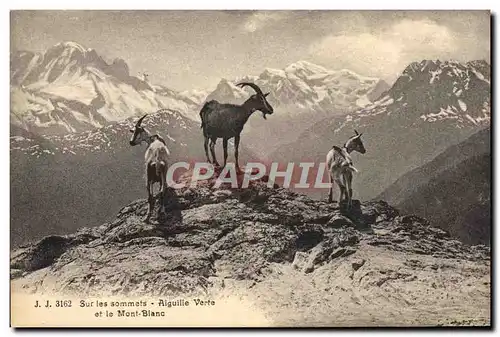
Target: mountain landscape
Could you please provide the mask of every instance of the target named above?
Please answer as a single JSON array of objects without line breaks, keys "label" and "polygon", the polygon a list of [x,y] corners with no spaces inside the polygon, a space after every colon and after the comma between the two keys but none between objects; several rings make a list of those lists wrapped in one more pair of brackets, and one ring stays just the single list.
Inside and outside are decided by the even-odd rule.
[{"label": "mountain landscape", "polygon": [[[119,58],[108,64],[96,51],[73,42],[62,42],[42,53],[15,50],[11,54],[11,216],[12,232],[11,241],[16,245],[50,233],[63,234],[92,222],[99,225],[125,203],[129,203],[144,192],[143,147],[132,148],[128,145],[129,129],[140,115],[149,114],[145,121],[146,127],[164,136],[172,153],[172,162],[179,160],[205,160],[202,136],[199,127],[199,109],[207,100],[216,99],[222,102],[241,103],[253,93],[252,89],[236,87],[237,82],[248,81],[257,83],[268,96],[276,112],[265,121],[258,111],[252,115],[243,132],[240,152],[243,160],[322,163],[332,145],[341,145],[357,130],[363,133],[366,154],[353,153],[355,164],[360,171],[354,178],[354,196],[365,201],[378,196],[410,212],[417,212],[419,207],[406,205],[409,195],[400,196],[392,184],[406,173],[428,163],[451,146],[458,144],[490,123],[490,65],[483,61],[462,62],[427,60],[410,64],[392,86],[379,79],[360,75],[346,69],[333,71],[306,61],[299,61],[281,69],[266,68],[260,75],[246,75],[231,80],[222,79],[213,91],[193,90],[179,92],[131,75],[127,63]],[[327,190],[304,190],[311,197],[320,199],[326,196]],[[441,181],[454,173],[443,168]],[[223,155],[219,144],[217,148],[219,159]],[[452,220],[460,222],[464,215]],[[424,213],[432,220],[430,213]]]},{"label": "mountain landscape", "polygon": [[405,174],[376,198],[385,201],[404,212],[415,214],[427,218],[432,224],[447,230],[455,237],[468,244],[490,244],[491,222],[491,129],[488,127],[474,134],[461,143],[450,147],[430,162]]},{"label": "mountain landscape", "polygon": [[[91,221],[102,222],[121,206],[143,192],[142,149],[128,146],[129,129],[140,115],[151,114],[144,122],[147,127],[165,137],[172,154],[172,160],[204,160],[203,142],[199,128],[199,109],[207,99],[217,98],[223,101],[242,102],[252,94],[251,90],[242,90],[234,85],[237,81],[256,80],[263,89],[272,91],[269,97],[277,109],[275,116],[286,113],[288,118],[278,117],[277,122],[264,121],[257,113],[252,117],[247,128],[250,132],[242,136],[241,155],[243,160],[262,159],[261,149],[270,150],[269,137],[278,135],[282,141],[294,139],[297,133],[287,132],[283,138],[276,126],[284,120],[293,125],[309,125],[316,115],[326,115],[334,105],[339,109],[369,101],[385,88],[384,83],[375,79],[356,76],[347,70],[336,72],[302,61],[281,70],[266,69],[260,76],[237,79],[233,82],[223,80],[212,93],[194,89],[189,91],[177,92],[159,84],[154,84],[131,75],[127,63],[120,58],[108,63],[94,50],[73,42],[62,42],[42,53],[15,50],[11,54],[11,100],[10,123],[12,229],[11,242],[16,244],[50,233],[65,233]],[[300,109],[289,109],[290,101],[296,102]],[[281,130],[288,129],[287,123],[282,123]],[[220,159],[222,155],[219,144],[217,151]],[[261,131],[267,127],[267,135]]]},{"label": "mountain landscape", "polygon": [[245,76],[230,81],[223,78],[212,92],[194,89],[189,91],[178,92],[162,85],[149,83],[148,79],[141,79],[131,75],[127,63],[121,59],[115,59],[110,65],[93,49],[85,47],[75,42],[68,41],[60,43],[50,48],[44,53],[35,53],[28,51],[15,51],[11,53],[11,122],[25,129],[43,134],[62,134],[86,130],[137,115],[139,111],[154,111],[164,108],[173,109],[198,122],[198,113],[205,100],[217,99],[222,102],[241,103],[254,93],[247,88],[241,89],[234,85],[241,81],[252,81],[271,93],[268,100],[284,115],[291,117],[296,114],[305,113],[311,116],[318,115],[340,114],[353,108],[367,105],[389,88],[388,84],[376,78],[364,77],[346,69],[333,71],[306,61],[299,61],[290,65],[283,70],[267,68],[258,76]]},{"label": "mountain landscape", "polygon": [[[102,222],[114,213],[124,204],[146,194],[145,181],[144,158],[145,145],[133,147],[129,146],[130,128],[135,124],[136,118],[131,118],[90,131],[56,136],[40,137],[18,128],[13,131],[20,136],[11,136],[11,242],[15,245],[51,233],[63,234],[75,230],[85,224]],[[178,161],[204,161],[203,138],[199,130],[199,125],[174,110],[161,110],[145,118],[143,125],[153,133],[157,132],[164,138],[171,153],[171,164]],[[241,160],[257,160],[251,150],[241,145]],[[217,155],[222,159],[222,150],[218,148]]]},{"label": "mountain landscape", "polygon": [[256,77],[250,75],[230,80],[222,79],[213,91],[193,90],[180,92],[131,75],[127,63],[119,58],[108,64],[94,49],[85,47],[75,42],[67,41],[55,45],[42,54],[28,51],[15,51],[11,53],[11,123],[26,130],[46,135],[61,135],[86,131],[135,116],[144,112],[151,112],[166,108],[176,110],[189,119],[199,122],[199,112],[204,102],[211,99],[216,99],[222,102],[241,104],[253,93],[251,89],[241,89],[235,86],[240,81],[256,82],[264,90],[270,92],[268,99],[278,112],[265,123],[256,114],[252,116],[244,134],[249,134],[241,140],[261,155],[266,155],[281,143],[294,140],[297,134],[320,119],[330,115],[339,115],[371,103],[389,88],[388,84],[376,78],[361,76],[347,69],[333,71],[306,61],[298,61],[281,70],[268,68]]},{"label": "mountain landscape", "polygon": [[170,108],[183,113],[197,106],[200,102],[192,102],[193,98],[186,94],[179,94],[162,86],[155,86],[134,76],[130,75],[127,63],[121,59],[117,59],[108,65],[94,49],[86,48],[74,42],[64,42],[51,47],[43,54],[26,51],[15,51],[11,53],[10,61],[11,69],[11,123],[26,130],[46,135],[61,135],[89,130],[106,125],[111,122],[117,122],[139,114],[153,112],[163,108]]},{"label": "mountain landscape", "polygon": [[[483,61],[474,61],[464,64],[452,61],[425,61],[410,64],[390,89],[375,102],[344,116],[326,118],[315,124],[302,133],[297,140],[281,146],[268,157],[283,163],[299,160],[317,162],[323,162],[328,151],[335,145],[342,146],[347,139],[354,135],[354,129],[363,134],[362,138],[367,152],[362,155],[358,153],[352,154],[356,168],[361,171],[355,175],[353,182],[354,196],[363,200],[374,198],[405,173],[427,163],[449,147],[458,143],[490,124],[490,65]],[[319,199],[327,194],[327,190],[309,192]]]},{"label": "mountain landscape", "polygon": [[491,10],[420,11],[226,10],[203,11],[191,10],[13,10],[9,12],[10,37],[9,66],[9,286],[10,326],[18,329],[51,327],[190,328],[437,328],[443,327],[489,329],[493,326],[493,152]]},{"label": "mountain landscape", "polygon": [[[490,65],[483,61],[460,62],[432,60],[410,63],[392,86],[377,78],[363,76],[346,69],[334,71],[300,60],[282,69],[266,69],[259,75],[246,75],[232,79],[222,79],[214,90],[177,91],[131,75],[127,63],[119,58],[109,64],[95,51],[73,42],[62,42],[42,53],[15,51],[11,53],[10,161],[11,213],[10,238],[12,247],[10,263],[12,294],[62,295],[66,298],[105,296],[197,297],[215,300],[244,326],[423,326],[490,325],[490,222],[491,218]],[[276,112],[265,121],[259,112],[253,113],[242,134],[240,162],[322,162],[333,145],[340,146],[357,131],[361,132],[366,154],[352,153],[355,167],[353,209],[347,211],[343,203],[326,203],[327,189],[293,190],[278,185],[268,186],[269,176],[253,181],[249,188],[215,187],[213,178],[179,190],[168,189],[165,199],[155,198],[154,215],[163,201],[167,210],[165,217],[153,216],[151,223],[143,220],[147,208],[143,146],[130,147],[130,127],[146,113],[143,126],[164,138],[171,153],[169,163],[205,161],[198,111],[210,99],[240,104],[254,92],[235,85],[243,80],[259,84]],[[222,325],[232,325],[224,315],[210,316],[183,310],[170,312],[184,322],[195,314]],[[190,182],[193,172],[180,169],[173,179]],[[221,141],[217,147],[218,158],[222,158]],[[234,159],[231,141],[229,161]]]},{"label": "mountain landscape", "polygon": [[328,117],[344,115],[349,112],[372,103],[383,93],[390,88],[386,82],[377,78],[362,76],[347,69],[333,71],[306,61],[299,61],[288,66],[284,69],[265,69],[259,76],[246,76],[229,81],[225,79],[221,80],[215,90],[208,95],[206,100],[216,99],[221,102],[241,104],[253,93],[252,89],[247,88],[241,89],[235,85],[240,82],[250,82],[257,83],[264,92],[269,92],[268,101],[275,109],[275,113],[264,122],[259,114],[254,114],[250,119],[243,133],[246,144],[257,152],[261,157],[265,157],[282,144],[295,140],[298,135],[316,122]]},{"label": "mountain landscape", "polygon": [[[68,235],[51,235],[14,250],[10,262],[14,316],[38,317],[32,306],[21,307],[23,296],[55,296],[79,303],[81,298],[112,302],[121,299],[145,301],[146,307],[105,308],[114,312],[120,308],[143,317],[142,309],[167,313],[160,321],[150,317],[147,323],[165,326],[172,322],[181,325],[287,327],[370,326],[491,326],[490,297],[490,249],[483,245],[470,246],[453,239],[447,231],[430,225],[428,221],[417,216],[403,214],[383,201],[355,202],[352,210],[347,213],[342,205],[315,200],[278,186],[268,187],[264,179],[252,182],[249,188],[214,187],[214,179],[202,181],[198,186],[169,191],[165,199],[156,198],[154,214],[158,214],[160,203],[164,202],[167,212],[166,217],[153,217],[149,224],[142,220],[147,211],[147,199],[139,199],[120,209],[115,216],[99,226],[84,227]],[[159,298],[191,301],[190,306],[168,308],[157,303]],[[201,299],[217,307],[217,314],[194,305],[193,299]],[[190,180],[192,172],[187,172],[178,179]],[[137,322],[121,318],[119,322],[126,325]],[[46,324],[51,324],[54,316],[46,318]],[[193,323],[192,316],[201,317]],[[113,323],[101,319],[102,324]]]}]

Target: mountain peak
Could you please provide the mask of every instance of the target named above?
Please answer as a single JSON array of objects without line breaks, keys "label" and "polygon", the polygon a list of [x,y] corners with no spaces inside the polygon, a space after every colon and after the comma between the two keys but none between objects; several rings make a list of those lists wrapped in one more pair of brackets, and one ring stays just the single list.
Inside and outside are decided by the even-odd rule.
[{"label": "mountain peak", "polygon": [[473,60],[466,62],[462,62],[458,60],[454,59],[440,60],[442,59],[422,59],[424,60],[411,62],[405,69],[403,72],[407,74],[411,72],[422,72],[427,70],[452,66],[457,67],[461,67],[466,68],[471,66],[474,67],[481,67],[479,68],[489,67],[489,63],[484,60]]},{"label": "mountain peak", "polygon": [[235,85],[236,84],[232,82],[225,78],[221,78],[221,79],[218,84],[217,87],[220,91],[220,89],[229,90],[235,90],[240,91],[241,89]]},{"label": "mountain peak", "polygon": [[234,85],[241,81],[258,83],[262,90],[270,92],[270,102],[276,107],[287,106],[287,114],[306,113],[314,112],[317,116],[331,113],[331,111],[343,111],[356,109],[363,104],[371,103],[373,98],[378,98],[381,93],[389,89],[383,81],[376,89],[376,85],[381,79],[370,77],[362,76],[348,69],[337,71],[330,70],[308,61],[300,60],[290,64],[283,69],[266,68],[257,76],[248,76],[232,79],[221,79],[213,92],[205,100],[214,99],[234,103],[242,103],[242,99],[246,99],[249,94],[253,94],[253,90],[248,88],[240,89]]},{"label": "mountain peak", "polygon": [[90,51],[91,51],[91,48],[86,48],[80,44],[76,42],[72,41],[64,41],[55,45],[54,47],[63,47],[64,49],[68,48],[75,49],[83,53]]},{"label": "mountain peak", "polygon": [[488,68],[490,68],[490,63],[483,59],[482,60],[478,59],[479,60],[472,60],[468,62],[467,63],[468,66],[473,66],[471,67],[478,68],[484,70],[485,70]]},{"label": "mountain peak", "polygon": [[490,118],[490,68],[483,62],[469,62],[465,63],[454,60],[428,60],[424,60],[410,63],[388,92],[381,97],[366,110],[359,111],[363,116],[381,114],[405,115],[410,121],[415,117],[431,123],[447,121],[457,128],[472,127],[489,124]]},{"label": "mountain peak", "polygon": [[486,65],[489,66],[490,64],[489,62],[483,59],[475,59],[477,60],[472,60],[467,63],[476,64]]},{"label": "mountain peak", "polygon": [[296,62],[289,65],[285,68],[285,72],[294,73],[300,72],[304,72],[304,71],[309,75],[315,73],[328,73],[329,71],[325,68],[316,64],[304,60],[300,60]]},{"label": "mountain peak", "polygon": [[274,76],[285,77],[286,77],[286,75],[284,71],[279,69],[269,68],[265,68],[263,72],[261,73],[259,77],[262,78],[269,78]]},{"label": "mountain peak", "polygon": [[72,41],[62,41],[46,50],[43,56],[43,67],[47,69],[51,67],[51,62],[56,62],[58,68],[62,68],[63,66],[68,66],[71,62],[76,61],[80,65],[94,63],[99,68],[105,67],[108,64],[98,55],[94,49],[87,48],[76,42]]},{"label": "mountain peak", "polygon": [[233,103],[237,104],[242,103],[242,99],[246,96],[244,89],[237,87],[233,82],[226,79],[227,78],[222,78],[217,85],[216,89],[210,94],[206,97],[204,101],[209,101],[213,99],[223,102]]},{"label": "mountain peak", "polygon": [[315,68],[325,69],[325,68],[314,63],[304,60],[300,60],[294,63],[295,64],[299,66],[311,68]]}]

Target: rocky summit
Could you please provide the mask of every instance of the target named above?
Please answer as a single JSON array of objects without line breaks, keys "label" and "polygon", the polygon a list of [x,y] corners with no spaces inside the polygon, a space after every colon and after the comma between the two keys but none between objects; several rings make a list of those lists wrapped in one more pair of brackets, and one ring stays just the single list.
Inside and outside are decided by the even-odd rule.
[{"label": "rocky summit", "polygon": [[[250,301],[266,316],[266,325],[275,326],[425,326],[448,325],[490,325],[490,249],[484,245],[469,246],[451,238],[448,232],[430,225],[426,220],[416,216],[401,214],[384,201],[356,202],[349,212],[341,204],[315,200],[275,185],[268,187],[265,178],[251,183],[248,188],[232,188],[225,183],[215,189],[213,179],[180,189],[169,189],[163,199],[156,197],[155,215],[148,224],[143,220],[147,211],[147,199],[140,199],[122,208],[115,218],[97,227],[82,228],[73,234],[62,236],[49,236],[11,252],[11,283],[13,288],[33,293],[52,292],[85,296],[100,296],[111,295],[173,297],[189,294],[208,297],[226,294],[234,299]],[[166,215],[158,214],[160,202],[166,203]]]}]

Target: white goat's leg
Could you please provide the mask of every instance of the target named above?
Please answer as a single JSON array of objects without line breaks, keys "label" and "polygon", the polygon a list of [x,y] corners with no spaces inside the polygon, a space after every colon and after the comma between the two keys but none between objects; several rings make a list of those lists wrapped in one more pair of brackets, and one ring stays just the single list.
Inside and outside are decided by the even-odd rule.
[{"label": "white goat's leg", "polygon": [[164,214],[166,213],[165,208],[165,199],[166,181],[166,172],[167,170],[165,166],[163,168],[162,166],[161,179],[161,201],[161,205],[160,212]]},{"label": "white goat's leg", "polygon": [[346,175],[346,184],[348,196],[348,205],[350,209],[352,206],[352,179],[353,175],[352,172],[347,172]]},{"label": "white goat's leg", "polygon": [[334,180],[336,180],[335,181],[339,187],[340,192],[339,193],[339,206],[344,197],[345,191],[345,187],[342,181],[341,182],[341,177],[336,176]]},{"label": "white goat's leg", "polygon": [[223,168],[225,167],[227,163],[228,151],[228,140],[227,138],[223,138],[223,151],[224,161]]},{"label": "white goat's leg", "polygon": [[328,174],[330,187],[329,190],[328,202],[331,203],[332,203],[333,199],[333,192],[334,182],[330,171]]},{"label": "white goat's leg", "polygon": [[151,216],[152,211],[153,207],[153,195],[152,186],[151,182],[148,176],[147,184],[146,189],[147,187],[148,197],[148,210],[146,216],[144,220],[147,222],[148,222]]},{"label": "white goat's leg", "polygon": [[352,207],[352,184],[351,186],[352,178],[352,173],[348,171],[347,171],[342,175],[344,179],[344,183],[346,187],[347,205],[348,209]]}]

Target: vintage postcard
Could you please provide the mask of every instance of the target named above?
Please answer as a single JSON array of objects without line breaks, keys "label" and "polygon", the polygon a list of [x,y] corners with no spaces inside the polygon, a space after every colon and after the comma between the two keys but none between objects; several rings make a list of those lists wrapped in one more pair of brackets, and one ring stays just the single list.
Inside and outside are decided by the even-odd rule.
[{"label": "vintage postcard", "polygon": [[427,327],[464,326],[491,327],[491,12],[486,10],[421,11],[257,10],[16,10],[10,12],[10,298],[12,327]]}]

